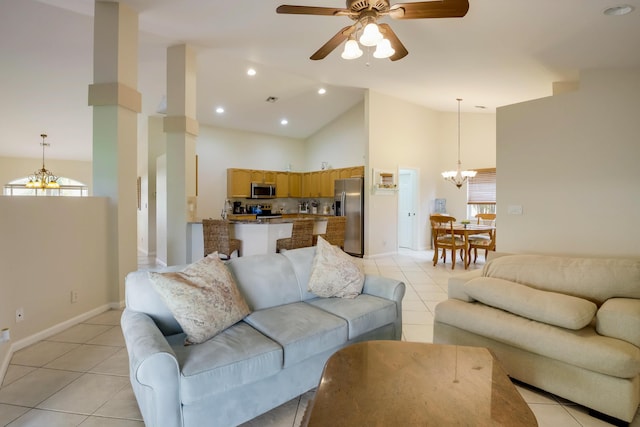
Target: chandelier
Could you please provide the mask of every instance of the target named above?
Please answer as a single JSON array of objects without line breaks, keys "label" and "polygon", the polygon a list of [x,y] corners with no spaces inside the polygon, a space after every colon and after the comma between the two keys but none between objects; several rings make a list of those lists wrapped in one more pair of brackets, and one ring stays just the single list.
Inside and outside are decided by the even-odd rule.
[{"label": "chandelier", "polygon": [[42,146],[42,168],[34,172],[34,174],[29,176],[29,180],[26,185],[27,188],[42,189],[55,189],[60,188],[60,184],[57,182],[58,178],[57,176],[53,175],[53,173],[45,168],[45,158],[44,154],[45,150],[45,147],[50,146],[50,144],[45,142],[46,134],[41,134],[42,139],[43,139],[40,145]]},{"label": "chandelier", "polygon": [[472,170],[468,171],[464,170],[461,170],[460,151],[460,102],[463,100],[457,97],[458,105],[458,151],[457,170],[453,171],[446,171],[441,173],[444,179],[456,185],[459,189],[467,179],[476,176],[477,172]]}]

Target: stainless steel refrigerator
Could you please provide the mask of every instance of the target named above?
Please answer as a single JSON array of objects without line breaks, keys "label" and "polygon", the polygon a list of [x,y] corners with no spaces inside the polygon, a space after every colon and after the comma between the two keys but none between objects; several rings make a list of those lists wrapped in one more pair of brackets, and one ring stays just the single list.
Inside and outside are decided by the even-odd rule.
[{"label": "stainless steel refrigerator", "polygon": [[345,244],[344,247],[345,252],[355,256],[362,257],[364,250],[364,178],[347,178],[343,179],[335,180],[335,190],[334,203],[336,216],[346,216]]}]

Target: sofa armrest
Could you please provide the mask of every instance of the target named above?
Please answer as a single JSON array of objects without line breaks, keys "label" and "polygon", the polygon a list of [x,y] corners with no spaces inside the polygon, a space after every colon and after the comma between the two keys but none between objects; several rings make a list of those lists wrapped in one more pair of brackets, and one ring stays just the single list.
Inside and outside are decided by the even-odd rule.
[{"label": "sofa armrest", "polygon": [[473,279],[478,277],[482,277],[482,271],[483,270],[479,269],[466,272],[452,276],[448,280],[448,295],[449,299],[456,299],[461,300],[467,302],[471,302],[475,300],[469,296],[464,289],[464,284],[469,281]]},{"label": "sofa armrest", "polygon": [[604,302],[597,312],[596,317],[596,329],[598,334],[624,340],[640,347],[640,300],[628,298],[611,298]]},{"label": "sofa armrest", "polygon": [[372,275],[365,275],[365,280],[363,288],[363,293],[395,301],[397,303],[401,304],[403,298],[405,293],[405,284],[398,280],[380,276]]},{"label": "sofa armrest", "polygon": [[180,370],[175,354],[166,339],[150,317],[144,313],[134,311],[129,309],[125,309],[121,319],[121,325],[129,357],[130,371],[130,379],[146,426],[182,426],[182,407],[180,399]]}]

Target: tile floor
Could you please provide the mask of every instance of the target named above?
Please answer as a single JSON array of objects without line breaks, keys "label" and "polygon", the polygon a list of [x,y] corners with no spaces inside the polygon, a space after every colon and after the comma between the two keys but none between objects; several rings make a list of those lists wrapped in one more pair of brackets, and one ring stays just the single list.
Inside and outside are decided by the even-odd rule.
[{"label": "tile floor", "polygon": [[[127,354],[119,325],[120,311],[111,310],[15,353],[0,388],[0,426],[43,426],[123,427],[144,426],[128,378]],[[453,272],[450,264],[439,263],[435,269],[431,263],[432,252],[401,251],[397,256],[362,260],[366,272],[399,279],[406,283],[407,290],[403,303],[403,339],[409,341],[432,342],[433,312],[435,305],[446,297],[447,280],[450,275],[463,271],[460,261]],[[535,414],[540,427],[602,427],[610,424],[589,416],[584,408],[552,395],[521,385],[516,386]],[[299,425],[308,402],[313,396],[313,392],[309,392],[247,423],[242,427],[291,427]],[[140,268],[152,268],[145,258],[140,258]],[[640,416],[636,416],[632,426],[640,427]],[[470,268],[482,268],[481,260]]]}]

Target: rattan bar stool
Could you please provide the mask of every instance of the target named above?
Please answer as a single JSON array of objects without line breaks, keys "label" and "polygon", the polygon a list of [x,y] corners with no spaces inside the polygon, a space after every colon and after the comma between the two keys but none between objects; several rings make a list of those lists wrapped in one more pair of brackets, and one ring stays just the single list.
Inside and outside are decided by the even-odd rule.
[{"label": "rattan bar stool", "polygon": [[313,246],[317,245],[317,240],[318,236],[321,236],[328,242],[332,245],[336,245],[342,249],[344,249],[344,245],[346,224],[346,217],[342,216],[334,216],[328,218],[326,228],[325,234],[313,235]]},{"label": "rattan bar stool", "polygon": [[202,220],[203,227],[204,249],[205,256],[216,251],[221,255],[224,255],[227,259],[231,258],[231,254],[235,251],[237,251],[237,256],[241,257],[241,248],[242,244],[241,240],[230,238],[229,227],[230,223],[224,220],[204,219]]},{"label": "rattan bar stool", "polygon": [[280,252],[283,248],[288,250],[298,248],[313,246],[313,229],[315,221],[314,219],[297,219],[293,221],[292,234],[290,238],[277,239],[276,244],[276,252]]}]

